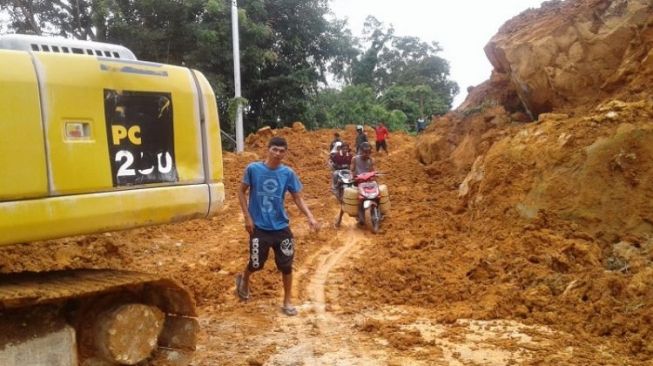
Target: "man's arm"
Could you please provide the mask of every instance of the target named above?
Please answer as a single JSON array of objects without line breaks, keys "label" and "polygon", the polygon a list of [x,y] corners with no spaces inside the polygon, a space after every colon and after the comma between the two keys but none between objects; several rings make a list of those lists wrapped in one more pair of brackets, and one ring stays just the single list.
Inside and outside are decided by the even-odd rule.
[{"label": "man's arm", "polygon": [[319,230],[319,223],[315,219],[306,204],[300,192],[290,192],[294,201],[296,205],[300,210],[307,218],[309,222],[309,226],[314,230]]},{"label": "man's arm", "polygon": [[240,190],[239,188],[238,193],[238,198],[245,221],[245,225],[247,232],[251,234],[253,231],[254,226],[252,217],[249,213],[248,208],[247,193],[250,187],[246,184],[241,182]]}]

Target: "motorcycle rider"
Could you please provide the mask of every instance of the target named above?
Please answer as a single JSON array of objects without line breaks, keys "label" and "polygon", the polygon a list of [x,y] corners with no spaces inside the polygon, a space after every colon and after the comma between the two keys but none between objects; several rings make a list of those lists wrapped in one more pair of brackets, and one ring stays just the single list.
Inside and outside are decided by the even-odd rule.
[{"label": "motorcycle rider", "polygon": [[330,144],[329,149],[333,152],[334,147],[337,142],[343,142],[339,133],[337,132],[334,133],[334,138]]},{"label": "motorcycle rider", "polygon": [[[370,143],[366,141],[361,143],[360,148],[360,154],[355,156],[354,157],[351,162],[351,171],[353,176],[355,177],[360,174],[368,172],[374,171],[374,164],[371,155],[372,149]],[[364,215],[364,211],[362,205],[358,208],[358,225],[364,225],[365,220]]]},{"label": "motorcycle rider", "polygon": [[351,161],[353,157],[347,143],[343,142],[344,143],[337,143],[334,152],[330,157],[332,164],[333,170],[343,169],[347,169],[350,167]]},{"label": "motorcycle rider", "polygon": [[371,157],[371,153],[372,149],[370,143],[366,141],[361,143],[360,147],[360,151],[358,155],[354,156],[351,162],[351,170],[354,177],[362,173],[374,171],[373,159]]},{"label": "motorcycle rider", "polygon": [[349,147],[347,143],[341,142],[336,142],[332,151],[329,162],[332,169],[332,191],[335,193],[337,189],[338,177],[336,170],[349,169],[353,156],[351,155]]}]

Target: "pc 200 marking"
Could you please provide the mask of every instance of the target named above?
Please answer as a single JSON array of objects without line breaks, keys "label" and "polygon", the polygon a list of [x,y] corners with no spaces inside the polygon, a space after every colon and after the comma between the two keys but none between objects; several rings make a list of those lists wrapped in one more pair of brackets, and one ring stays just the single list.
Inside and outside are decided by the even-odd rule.
[{"label": "pc 200 marking", "polygon": [[174,152],[174,138],[172,104],[171,93],[128,91],[104,90],[108,142],[111,161],[113,186],[124,186],[154,183],[177,182],[178,178]]},{"label": "pc 200 marking", "polygon": [[[135,176],[137,173],[143,175],[153,174],[152,173],[156,167],[154,165],[146,169],[136,169],[132,168],[135,160],[133,154],[127,150],[121,150],[116,153],[115,161],[121,163],[117,173],[117,177],[130,176]],[[158,153],[157,156],[157,166],[156,166],[158,172],[164,174],[169,173],[172,169],[172,157],[169,152],[165,152],[165,165],[162,161],[163,153]],[[141,151],[141,158],[143,158],[143,154]]]}]

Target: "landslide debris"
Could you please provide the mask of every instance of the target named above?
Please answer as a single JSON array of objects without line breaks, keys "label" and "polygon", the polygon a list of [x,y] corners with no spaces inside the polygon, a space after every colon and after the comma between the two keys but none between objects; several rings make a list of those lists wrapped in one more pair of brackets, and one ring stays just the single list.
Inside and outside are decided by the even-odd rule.
[{"label": "landslide debris", "polygon": [[[328,311],[348,317],[360,317],[375,309],[415,309],[414,318],[452,326],[444,335],[454,342],[467,322],[495,328],[489,321],[510,319],[518,324],[549,328],[551,333],[538,347],[532,346],[518,364],[643,365],[653,357],[653,150],[651,79],[651,5],[642,1],[549,1],[539,9],[529,10],[509,21],[486,48],[495,68],[489,81],[471,89],[470,95],[459,109],[432,121],[426,132],[418,137],[392,133],[389,143],[390,155],[374,154],[390,190],[392,210],[386,219],[359,256],[346,259],[343,282],[326,284],[336,296],[329,298]],[[263,157],[268,138],[276,134],[289,138],[290,146],[287,162],[300,173],[309,205],[324,226],[318,235],[308,235],[301,214],[289,204],[293,229],[299,242],[296,266],[301,269],[308,258],[334,239],[336,230],[329,226],[338,208],[329,193],[329,179],[325,161],[333,130],[306,131],[300,123],[289,129],[265,129],[248,137],[244,155],[225,153],[226,209],[217,218],[2,248],[2,272],[56,268],[125,268],[157,273],[180,280],[191,289],[199,304],[203,330],[197,365],[264,363],[280,344],[266,344],[256,335],[276,330],[273,309],[279,300],[279,279],[271,266],[255,278],[256,306],[239,304],[233,294],[233,275],[242,269],[248,250],[236,193],[245,164]],[[352,324],[352,330],[387,339],[397,351],[416,350],[433,355],[443,353],[422,333],[406,328],[405,318],[389,317]],[[522,344],[510,339],[494,339],[506,347],[520,349]],[[340,132],[348,142],[355,140],[352,127]]]},{"label": "landslide debris", "polygon": [[[466,316],[477,319],[514,318],[547,325],[589,337],[599,337],[615,342],[630,362],[645,361],[653,355],[653,280],[653,126],[653,99],[649,86],[653,84],[653,5],[648,1],[579,1],[547,1],[538,9],[529,10],[508,21],[484,48],[494,67],[490,80],[470,90],[469,98],[455,111],[437,119],[418,140],[415,153],[431,177],[441,184],[452,179],[458,203],[448,194],[454,218],[448,216],[443,222],[451,222],[455,229],[442,231],[442,224],[422,224],[430,234],[412,234],[407,242],[416,244],[396,243],[393,255],[411,259],[398,261],[397,285],[382,287],[394,289],[387,298],[393,302],[397,293],[419,305],[433,304],[444,321]],[[433,214],[422,220],[430,223]]]},{"label": "landslide debris", "polygon": [[613,98],[635,101],[650,97],[650,79],[653,73],[653,6],[649,0],[591,0],[559,1],[544,2],[541,8],[526,11],[505,23],[485,47],[485,52],[497,73],[505,74],[510,80],[525,109],[533,116],[563,108],[577,108],[594,104],[598,101]]}]

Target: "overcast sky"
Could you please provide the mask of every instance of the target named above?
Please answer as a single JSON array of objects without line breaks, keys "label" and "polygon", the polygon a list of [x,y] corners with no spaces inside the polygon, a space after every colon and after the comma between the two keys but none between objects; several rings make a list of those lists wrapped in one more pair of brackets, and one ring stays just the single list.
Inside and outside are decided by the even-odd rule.
[{"label": "overcast sky", "polygon": [[356,36],[360,35],[364,20],[368,15],[372,15],[385,24],[392,24],[398,36],[417,36],[423,41],[437,41],[443,50],[439,55],[450,62],[450,78],[459,84],[460,94],[454,99],[454,107],[460,104],[466,96],[466,88],[471,85],[478,85],[489,78],[492,68],[483,51],[485,45],[504,22],[528,8],[537,8],[544,1],[540,0],[499,0],[495,1],[483,0],[402,0],[398,1],[380,0],[331,0],[331,8],[339,19],[347,18],[349,27]]}]

